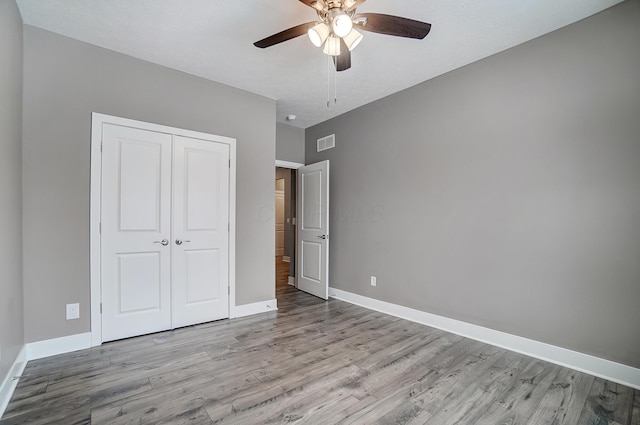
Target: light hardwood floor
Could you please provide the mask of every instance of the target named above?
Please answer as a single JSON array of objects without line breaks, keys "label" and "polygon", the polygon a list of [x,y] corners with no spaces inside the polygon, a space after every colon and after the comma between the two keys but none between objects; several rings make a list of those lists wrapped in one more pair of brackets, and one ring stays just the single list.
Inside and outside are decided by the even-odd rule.
[{"label": "light hardwood floor", "polygon": [[279,311],[245,318],[221,321],[104,344],[96,348],[29,362],[0,424],[223,424],[516,424],[582,424],[593,425],[640,424],[640,391],[472,340],[334,300],[325,302],[282,283],[276,287]]},{"label": "light hardwood floor", "polygon": [[276,276],[275,275],[276,282],[276,287],[288,284],[288,279],[290,271],[290,262],[284,262],[282,256],[275,256]]}]

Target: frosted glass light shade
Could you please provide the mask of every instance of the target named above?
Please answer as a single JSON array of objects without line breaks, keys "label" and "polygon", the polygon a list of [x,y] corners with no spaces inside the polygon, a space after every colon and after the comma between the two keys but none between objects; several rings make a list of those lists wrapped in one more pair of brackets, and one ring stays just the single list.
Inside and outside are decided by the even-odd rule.
[{"label": "frosted glass light shade", "polygon": [[338,37],[342,38],[349,34],[353,27],[353,23],[350,17],[343,13],[341,13],[334,16],[332,24],[334,34]]},{"label": "frosted glass light shade", "polygon": [[318,1],[313,1],[310,6],[319,11],[321,11],[324,9],[324,5],[322,2]]},{"label": "frosted glass light shade", "polygon": [[343,39],[349,51],[353,51],[362,40],[363,39],[363,35],[355,29],[352,29],[350,33],[346,36]]},{"label": "frosted glass light shade", "polygon": [[340,40],[339,38],[334,36],[330,36],[326,41],[323,51],[326,54],[332,56],[339,56],[341,52],[340,51]]},{"label": "frosted glass light shade", "polygon": [[330,31],[329,26],[324,23],[319,23],[313,27],[308,30],[308,34],[309,38],[313,44],[317,47],[321,47],[329,35]]}]

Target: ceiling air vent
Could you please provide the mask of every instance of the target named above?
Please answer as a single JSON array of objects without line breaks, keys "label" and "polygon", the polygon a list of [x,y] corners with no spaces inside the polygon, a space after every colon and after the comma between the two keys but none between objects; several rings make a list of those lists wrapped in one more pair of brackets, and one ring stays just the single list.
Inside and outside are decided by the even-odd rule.
[{"label": "ceiling air vent", "polygon": [[319,152],[335,147],[335,134],[333,134],[328,136],[321,138],[317,140],[317,152]]}]

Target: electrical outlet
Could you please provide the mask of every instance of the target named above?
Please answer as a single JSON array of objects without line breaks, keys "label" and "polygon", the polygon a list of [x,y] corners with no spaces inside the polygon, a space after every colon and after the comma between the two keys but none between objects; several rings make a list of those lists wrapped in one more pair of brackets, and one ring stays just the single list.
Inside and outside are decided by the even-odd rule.
[{"label": "electrical outlet", "polygon": [[78,319],[80,317],[79,312],[79,303],[75,303],[71,304],[67,304],[66,307],[66,320]]},{"label": "electrical outlet", "polygon": [[375,287],[377,284],[377,278],[375,276],[371,276],[370,283],[372,284],[370,285]]}]

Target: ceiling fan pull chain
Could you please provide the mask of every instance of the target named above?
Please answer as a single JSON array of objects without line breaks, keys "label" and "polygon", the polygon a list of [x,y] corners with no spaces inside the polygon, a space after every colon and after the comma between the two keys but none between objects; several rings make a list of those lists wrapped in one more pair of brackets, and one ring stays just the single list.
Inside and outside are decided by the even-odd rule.
[{"label": "ceiling fan pull chain", "polygon": [[331,68],[330,68],[332,64],[331,61],[331,56],[327,56],[328,63],[327,68],[327,108],[330,108],[330,86]]},{"label": "ceiling fan pull chain", "polygon": [[334,104],[337,104],[337,80],[338,76],[337,69],[336,67],[333,67],[334,71]]},{"label": "ceiling fan pull chain", "polygon": [[334,104],[337,104],[337,82],[338,72],[335,65],[333,61],[334,60],[333,56],[327,55],[328,60],[327,77],[327,108],[331,108],[331,80],[333,76],[333,96]]}]

